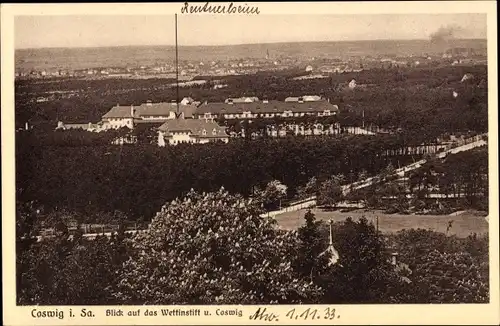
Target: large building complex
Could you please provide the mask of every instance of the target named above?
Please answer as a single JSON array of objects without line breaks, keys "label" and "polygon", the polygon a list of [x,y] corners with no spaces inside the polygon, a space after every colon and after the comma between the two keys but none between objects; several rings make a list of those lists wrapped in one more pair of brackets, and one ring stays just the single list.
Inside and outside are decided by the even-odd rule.
[{"label": "large building complex", "polygon": [[245,101],[235,101],[231,99],[224,102],[216,103],[204,103],[199,106],[194,114],[194,118],[201,119],[213,119],[217,118],[232,119],[245,119],[286,117],[321,116],[329,116],[336,115],[339,111],[338,106],[332,104],[327,100],[317,97],[312,100],[305,100],[305,97],[298,97],[296,98],[288,98],[284,101],[268,100],[249,99]]},{"label": "large building complex", "polygon": [[[226,132],[226,128],[219,125],[216,121],[233,120],[271,119],[276,118],[325,117],[335,116],[339,111],[338,106],[332,104],[327,100],[315,95],[307,95],[298,97],[289,97],[285,101],[269,100],[260,100],[255,97],[229,98],[223,102],[205,103],[196,102],[190,98],[184,98],[179,104],[175,102],[167,103],[153,103],[149,101],[138,106],[130,105],[131,106],[116,105],[103,115],[101,121],[96,124],[65,124],[60,121],[56,129],[81,129],[98,132],[107,130],[124,128],[133,129],[139,125],[146,125],[158,131],[158,144],[162,146],[184,143],[206,143],[216,141],[228,142],[229,136]],[[326,126],[316,124],[309,127],[293,123],[284,127],[268,126],[266,134],[273,137],[283,136],[290,133],[297,135],[314,135],[335,134],[339,129],[338,123]]]}]

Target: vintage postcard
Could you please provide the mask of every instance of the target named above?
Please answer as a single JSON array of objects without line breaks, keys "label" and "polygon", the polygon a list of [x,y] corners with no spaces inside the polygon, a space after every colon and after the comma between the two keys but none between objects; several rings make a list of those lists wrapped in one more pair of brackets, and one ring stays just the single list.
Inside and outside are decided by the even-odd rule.
[{"label": "vintage postcard", "polygon": [[3,315],[5,325],[303,325],[499,324],[497,8],[494,1],[425,2],[319,2],[297,3],[189,2],[146,4],[13,4],[1,6]]}]

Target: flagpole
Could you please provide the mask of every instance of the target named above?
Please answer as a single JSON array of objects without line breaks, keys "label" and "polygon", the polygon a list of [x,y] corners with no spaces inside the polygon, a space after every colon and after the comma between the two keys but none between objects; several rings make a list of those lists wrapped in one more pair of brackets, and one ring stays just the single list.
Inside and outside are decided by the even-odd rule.
[{"label": "flagpole", "polygon": [[179,75],[178,56],[178,35],[177,24],[178,26],[177,19],[177,14],[175,14],[175,51],[176,57],[175,55],[176,75],[176,111],[177,119],[179,116]]}]

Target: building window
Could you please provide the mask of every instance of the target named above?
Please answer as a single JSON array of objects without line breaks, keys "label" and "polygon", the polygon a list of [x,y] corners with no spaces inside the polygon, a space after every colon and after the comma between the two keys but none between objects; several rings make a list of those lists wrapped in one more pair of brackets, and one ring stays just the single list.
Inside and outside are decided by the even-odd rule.
[{"label": "building window", "polygon": [[202,135],[205,136],[207,135],[207,131],[204,129],[203,128]]},{"label": "building window", "polygon": [[212,131],[212,135],[217,135],[217,131],[215,127]]}]

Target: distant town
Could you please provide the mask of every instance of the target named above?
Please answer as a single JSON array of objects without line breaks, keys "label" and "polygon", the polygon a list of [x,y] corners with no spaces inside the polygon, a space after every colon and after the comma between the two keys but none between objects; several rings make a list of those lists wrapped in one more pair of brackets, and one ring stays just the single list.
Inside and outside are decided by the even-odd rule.
[{"label": "distant town", "polygon": [[[425,55],[412,55],[404,57],[392,56],[354,56],[347,59],[343,58],[331,58],[327,56],[320,57],[300,58],[289,56],[274,56],[268,51],[259,59],[254,58],[210,61],[189,61],[183,60],[179,61],[179,78],[186,86],[190,83],[201,83],[205,81],[200,77],[215,77],[219,76],[252,74],[264,71],[279,71],[299,67],[306,73],[301,79],[327,78],[329,74],[341,74],[347,72],[358,72],[366,69],[404,67],[438,67],[450,65],[485,65],[487,56],[485,52],[470,48],[462,48],[450,48],[440,55],[433,54]],[[16,78],[33,78],[38,79],[59,77],[70,78],[88,78],[92,79],[103,78],[176,78],[176,68],[173,62],[159,62],[153,65],[147,65],[115,67],[104,67],[72,70],[68,69],[61,69],[25,70],[18,68],[15,73]],[[213,87],[224,87],[222,84]]]}]

